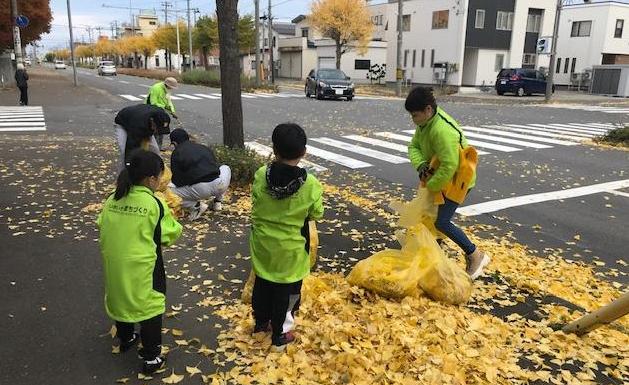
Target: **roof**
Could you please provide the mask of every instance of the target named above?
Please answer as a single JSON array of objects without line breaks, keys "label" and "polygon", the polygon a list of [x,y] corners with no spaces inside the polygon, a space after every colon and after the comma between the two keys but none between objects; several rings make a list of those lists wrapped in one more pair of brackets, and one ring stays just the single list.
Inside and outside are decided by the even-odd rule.
[{"label": "roof", "polygon": [[291,22],[294,24],[296,24],[306,19],[306,16],[302,14],[294,18]]},{"label": "roof", "polygon": [[567,4],[563,6],[564,9],[577,8],[596,6],[606,6],[604,5],[613,6],[618,6],[629,7],[629,3],[617,0],[604,0],[602,1],[596,1],[585,3],[571,4]]},{"label": "roof", "polygon": [[278,34],[283,35],[289,35],[293,36],[295,33],[295,25],[291,23],[281,23],[277,22],[279,23],[273,23],[273,30],[277,32]]}]

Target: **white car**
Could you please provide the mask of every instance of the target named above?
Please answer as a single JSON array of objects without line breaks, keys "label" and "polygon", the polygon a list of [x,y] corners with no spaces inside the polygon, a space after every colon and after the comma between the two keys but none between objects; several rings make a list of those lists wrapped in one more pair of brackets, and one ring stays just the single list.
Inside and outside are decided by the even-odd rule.
[{"label": "white car", "polygon": [[115,65],[112,61],[101,61],[98,67],[98,75],[105,76],[103,75],[108,75],[117,76],[117,71]]},{"label": "white car", "polygon": [[54,66],[55,69],[66,69],[66,64],[61,60],[56,60]]},{"label": "white car", "polygon": [[32,64],[32,62],[30,58],[25,58],[24,60],[24,64],[27,66],[31,66]]}]

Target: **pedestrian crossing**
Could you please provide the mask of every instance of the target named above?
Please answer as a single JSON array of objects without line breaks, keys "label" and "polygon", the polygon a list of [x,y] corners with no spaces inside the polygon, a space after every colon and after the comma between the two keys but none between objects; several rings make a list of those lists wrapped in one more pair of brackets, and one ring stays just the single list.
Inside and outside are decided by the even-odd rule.
[{"label": "pedestrian crossing", "polygon": [[595,112],[600,112],[610,114],[629,114],[629,105],[616,107],[610,106],[600,106],[582,105],[560,104],[551,104],[547,105],[542,105],[543,107],[554,108],[558,108],[576,110]]},{"label": "pedestrian crossing", "polygon": [[46,129],[45,119],[43,109],[41,106],[0,106],[0,132],[17,132],[40,131],[45,131]]},{"label": "pedestrian crossing", "polygon": [[[547,150],[557,146],[576,146],[587,140],[603,135],[617,126],[606,123],[558,123],[540,124],[533,123],[529,124],[506,124],[496,125],[462,126],[468,142],[477,149],[479,155],[485,155],[505,153],[513,153],[529,150]],[[411,140],[415,130],[404,130],[400,132],[375,132],[370,135],[344,135],[338,138],[324,137],[309,138],[310,143],[307,148],[308,160],[303,160],[301,166],[314,171],[326,171],[328,167],[318,164],[319,160],[342,166],[351,169],[362,169],[372,167],[379,163],[396,165],[408,164],[408,144]],[[272,148],[254,141],[245,143],[247,147],[266,157],[272,156]]]},{"label": "pedestrian crossing", "polygon": [[[305,99],[304,94],[288,93],[241,93],[241,97],[246,100],[253,99],[279,99],[300,98]],[[221,93],[192,93],[190,94],[184,93],[171,94],[171,100],[193,100],[197,101],[202,100],[215,100],[219,101],[221,98]],[[130,101],[143,101],[147,95],[118,94],[120,98]],[[370,96],[355,96],[354,100],[387,100],[392,98]]]}]

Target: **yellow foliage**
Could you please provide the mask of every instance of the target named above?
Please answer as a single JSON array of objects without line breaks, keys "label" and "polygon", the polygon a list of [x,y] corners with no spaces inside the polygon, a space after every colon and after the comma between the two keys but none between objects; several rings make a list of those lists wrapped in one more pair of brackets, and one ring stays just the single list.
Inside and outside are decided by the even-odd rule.
[{"label": "yellow foliage", "polygon": [[354,43],[357,46],[358,52],[362,54],[366,53],[369,42],[372,38],[373,24],[371,21],[371,15],[364,0],[315,0],[311,7],[311,14],[309,17],[310,24],[325,37],[335,40],[337,45],[341,47],[341,54],[349,50]]}]

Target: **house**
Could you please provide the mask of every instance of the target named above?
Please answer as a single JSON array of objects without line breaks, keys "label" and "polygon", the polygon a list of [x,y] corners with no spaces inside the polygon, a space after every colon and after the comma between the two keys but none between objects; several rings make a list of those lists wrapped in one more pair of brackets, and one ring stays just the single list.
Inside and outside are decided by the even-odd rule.
[{"label": "house", "polygon": [[[272,22],[272,41],[269,42],[268,33],[268,24],[261,24],[260,29],[260,42],[261,54],[260,59],[263,65],[265,78],[269,74],[270,44],[271,43],[273,47],[273,60],[275,64],[275,74],[278,75],[280,64],[280,52],[278,42],[286,38],[292,38],[295,34],[295,25],[292,23],[278,22]],[[255,77],[255,48],[251,51],[241,55],[241,68],[244,75],[248,77]]]},{"label": "house", "polygon": [[562,9],[559,26],[555,71],[555,83],[561,85],[570,85],[574,74],[579,74],[592,69],[593,65],[610,64],[629,64],[629,31],[625,30],[625,24],[629,23],[629,4],[616,1],[604,1],[600,2],[568,5]]},{"label": "house", "polygon": [[[548,68],[549,56],[537,56],[536,51],[537,39],[541,36],[548,36],[552,34],[555,12],[555,2],[547,0],[409,0],[404,2],[402,23],[403,35],[403,68],[404,78],[407,82],[417,84],[439,84],[455,86],[470,86],[493,85],[500,69],[507,67]],[[389,42],[395,42],[397,35],[397,4],[390,0],[386,15],[387,22],[385,37]],[[389,69],[386,80],[395,83],[396,43],[388,46],[387,61]]]}]

